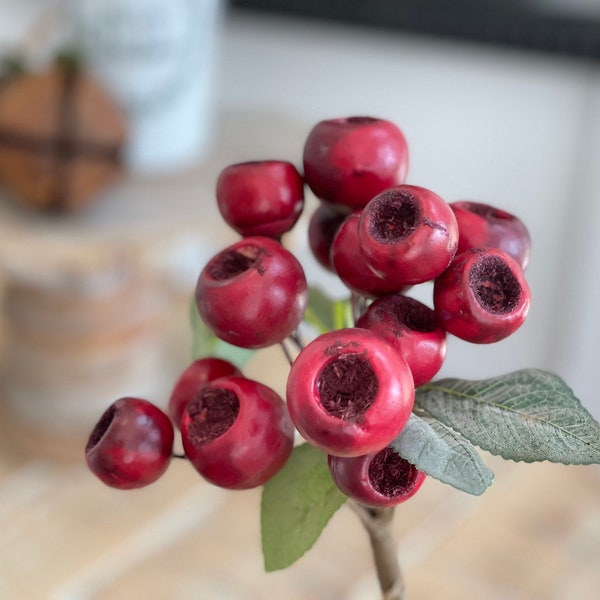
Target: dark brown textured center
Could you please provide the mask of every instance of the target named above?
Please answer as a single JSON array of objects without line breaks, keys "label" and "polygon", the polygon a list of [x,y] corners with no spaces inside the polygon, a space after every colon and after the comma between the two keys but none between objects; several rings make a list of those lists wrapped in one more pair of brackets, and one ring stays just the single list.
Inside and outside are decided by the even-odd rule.
[{"label": "dark brown textured center", "polygon": [[111,405],[103,414],[90,435],[85,449],[86,453],[96,446],[102,438],[112,422],[116,413],[116,409],[114,405]]},{"label": "dark brown textured center", "polygon": [[437,325],[435,313],[425,305],[412,298],[403,296],[390,297],[391,307],[395,316],[399,322],[404,324],[409,330],[426,333],[434,331]]},{"label": "dark brown textured center", "polygon": [[508,265],[499,256],[485,256],[473,266],[469,274],[469,285],[477,301],[483,309],[490,313],[499,315],[511,313],[518,305],[521,297],[522,290],[518,281]]},{"label": "dark brown textured center", "polygon": [[408,493],[414,484],[417,472],[415,467],[396,453],[392,448],[387,447],[381,451],[374,457],[369,466],[368,475],[374,489],[381,494],[387,497],[393,498]]},{"label": "dark brown textured center", "polygon": [[419,204],[412,194],[405,190],[391,190],[387,192],[383,192],[378,199],[374,201],[370,232],[373,238],[382,243],[389,244],[398,242],[408,237],[417,227],[421,221],[421,212]]},{"label": "dark brown textured center", "polygon": [[317,377],[317,383],[321,403],[326,410],[334,416],[352,422],[358,422],[374,401],[377,395],[379,386],[377,377],[367,359],[358,354],[344,354],[333,359],[322,368]]},{"label": "dark brown textured center", "polygon": [[212,278],[219,281],[229,279],[238,276],[256,265],[262,250],[256,246],[249,245],[235,250],[227,250],[222,252],[215,257],[208,266],[209,273]]},{"label": "dark brown textured center", "polygon": [[239,412],[239,400],[234,392],[218,387],[205,387],[187,404],[186,411],[192,420],[188,428],[188,439],[196,446],[202,445],[224,434],[234,423]]}]

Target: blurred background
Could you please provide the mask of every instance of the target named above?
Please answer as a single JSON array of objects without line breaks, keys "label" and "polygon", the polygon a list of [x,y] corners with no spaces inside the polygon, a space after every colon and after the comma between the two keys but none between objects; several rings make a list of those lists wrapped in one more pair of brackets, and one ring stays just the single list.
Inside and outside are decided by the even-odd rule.
[{"label": "blurred background", "polygon": [[[598,368],[600,224],[600,5],[594,0],[473,1],[305,0],[284,1],[48,0],[0,0],[0,320],[0,537],[0,598],[250,598],[357,599],[378,597],[366,541],[351,511],[338,512],[313,551],[288,572],[266,575],[262,569],[258,526],[259,492],[225,494],[202,483],[181,460],[153,487],[126,494],[105,488],[84,469],[82,455],[88,433],[104,409],[119,395],[142,395],[165,407],[171,385],[190,360],[189,304],[197,276],[206,258],[237,237],[220,222],[213,188],[220,170],[232,162],[269,158],[288,159],[300,167],[304,139],[317,120],[366,114],[392,120],[404,131],[411,149],[408,182],[432,189],[448,201],[471,200],[493,204],[519,216],[530,228],[534,248],[527,274],[534,302],[527,323],[510,338],[492,346],[473,346],[451,338],[442,376],[481,378],[525,367],[540,367],[561,375],[598,420],[600,414],[594,371]],[[486,456],[498,478],[482,498],[472,498],[432,481],[398,513],[397,527],[411,598],[593,599],[600,584],[600,481],[597,467],[508,464]],[[308,196],[306,214],[285,241],[304,263],[309,280],[335,296],[344,291],[312,258],[306,242],[307,217],[317,201]],[[248,374],[282,391],[285,384],[285,363],[276,351],[260,351],[248,366]],[[65,49],[77,51],[86,85],[66,93],[52,65]],[[430,288],[417,291],[430,304]]]}]

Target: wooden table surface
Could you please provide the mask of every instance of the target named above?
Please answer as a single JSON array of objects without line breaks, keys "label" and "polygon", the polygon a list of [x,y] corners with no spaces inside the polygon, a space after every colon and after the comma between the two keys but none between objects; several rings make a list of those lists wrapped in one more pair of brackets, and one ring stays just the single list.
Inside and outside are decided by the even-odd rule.
[{"label": "wooden table surface", "polygon": [[[24,431],[2,418],[0,442],[0,598],[9,600],[152,599],[251,600],[269,598],[292,600],[378,599],[367,540],[355,515],[346,507],[337,512],[312,551],[287,571],[265,574],[261,563],[259,524],[260,491],[225,492],[202,482],[187,462],[175,460],[161,481],[140,491],[122,492],[106,488],[87,471],[82,459],[84,439],[63,448],[59,459],[55,450],[66,442],[59,439],[36,446]],[[481,497],[474,498],[430,479],[416,497],[397,509],[395,524],[410,600],[597,600],[600,588],[600,470],[596,467],[569,467],[544,463],[531,465],[510,463],[488,456],[484,457],[496,474],[494,485]],[[285,364],[276,349],[262,350],[248,367],[247,374],[281,390]],[[180,349],[186,348],[184,305],[179,313],[182,335]]]}]

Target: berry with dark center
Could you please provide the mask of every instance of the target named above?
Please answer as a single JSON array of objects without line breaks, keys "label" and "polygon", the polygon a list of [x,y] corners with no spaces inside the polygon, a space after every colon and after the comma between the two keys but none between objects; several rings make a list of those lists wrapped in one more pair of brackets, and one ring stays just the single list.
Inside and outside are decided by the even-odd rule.
[{"label": "berry with dark center", "polygon": [[294,429],[285,404],[276,392],[261,383],[241,377],[228,377],[208,382],[186,406],[181,423],[182,440],[185,453],[197,471],[208,481],[218,486],[230,489],[248,489],[264,484],[282,468],[292,451],[294,435]]},{"label": "berry with dark center", "polygon": [[156,481],[166,470],[171,460],[174,437],[173,427],[167,415],[153,404],[143,399],[128,397],[124,397],[114,402],[104,413],[92,431],[85,449],[85,457],[87,465],[96,476],[107,485],[119,489],[131,489],[143,487]]},{"label": "berry with dark center", "polygon": [[355,117],[325,120],[316,124],[307,137],[303,152],[304,175],[306,182],[317,197],[326,202],[345,205],[355,210],[363,208],[372,197],[387,188],[404,182],[408,167],[408,149],[404,135],[396,125],[383,119],[359,116]]},{"label": "berry with dark center", "polygon": [[378,507],[391,507],[399,504],[409,499],[419,490],[425,479],[425,474],[400,456],[390,446],[381,450],[357,457],[343,457],[329,456],[328,461],[330,472],[335,483],[344,494],[364,505]]},{"label": "berry with dark center", "polygon": [[340,226],[331,246],[331,259],[336,273],[342,282],[352,291],[361,295],[373,298],[399,291],[399,286],[390,280],[379,276],[370,269],[360,249],[358,241],[358,225],[360,218],[360,210],[349,215]]},{"label": "berry with dark center", "polygon": [[303,317],[307,301],[307,284],[302,267],[296,258],[277,241],[263,237],[248,237],[233,244],[212,258],[201,272],[197,282],[195,298],[200,316],[219,338],[234,345],[253,349],[266,347],[280,342],[296,330]]},{"label": "berry with dark center", "polygon": [[239,163],[228,166],[219,175],[216,189],[217,205],[224,220],[235,230],[243,236],[263,236],[279,238],[286,232],[293,228],[301,213],[304,205],[304,181],[294,165],[286,161],[272,160]]},{"label": "berry with dark center", "polygon": [[370,305],[356,323],[356,327],[363,327],[377,334],[397,348],[411,368],[415,386],[419,386],[431,380],[440,370],[446,355],[446,332],[440,323],[434,310],[415,299],[401,294],[392,294],[378,299]]},{"label": "berry with dark center", "polygon": [[361,250],[368,264],[376,274],[393,282],[398,286],[418,284],[435,278],[448,266],[455,254],[458,244],[458,226],[454,214],[449,206],[440,196],[425,188],[409,185],[401,185],[384,191],[373,198],[363,210],[359,223],[358,237]]},{"label": "berry with dark center", "polygon": [[234,365],[226,360],[214,357],[204,357],[196,360],[187,367],[179,377],[173,389],[169,400],[168,409],[169,414],[174,424],[179,428],[182,415],[187,403],[202,387],[206,383],[222,377],[231,376],[242,376],[241,371]]},{"label": "berry with dark center", "polygon": [[340,456],[357,456],[381,449],[399,434],[409,418],[414,403],[414,386],[409,367],[399,353],[387,342],[372,332],[357,328],[346,328],[322,334],[307,345],[294,360],[288,376],[286,394],[291,418],[301,435],[312,444],[330,454]]},{"label": "berry with dark center", "polygon": [[344,210],[344,207],[325,203],[321,203],[312,214],[308,226],[308,236],[309,246],[313,255],[319,264],[330,272],[335,272],[331,257],[331,249],[334,238],[339,228],[349,213],[348,209]]},{"label": "berry with dark center", "polygon": [[524,270],[528,265],[531,247],[531,240],[529,232],[523,221],[514,215],[502,210],[486,204],[467,201],[458,201],[450,204],[458,223],[459,231],[459,241],[457,253],[461,253],[476,248],[494,248],[504,251],[517,261]]},{"label": "berry with dark center", "polygon": [[530,290],[520,266],[514,259],[502,251],[494,249],[474,249],[457,256],[447,270],[434,282],[434,304],[437,315],[446,331],[464,340],[475,343],[492,343],[506,338],[520,327],[526,319],[530,304]]}]

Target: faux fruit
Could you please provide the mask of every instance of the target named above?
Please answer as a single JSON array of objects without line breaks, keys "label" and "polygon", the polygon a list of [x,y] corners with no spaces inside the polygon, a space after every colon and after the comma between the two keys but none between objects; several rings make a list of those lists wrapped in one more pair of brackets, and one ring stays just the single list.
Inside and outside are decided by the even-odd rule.
[{"label": "faux fruit", "polygon": [[120,489],[131,489],[143,487],[156,481],[166,470],[171,459],[174,437],[173,427],[168,416],[153,404],[143,399],[131,397],[124,397],[114,402],[104,413],[92,431],[85,449],[85,459],[90,470],[103,482],[108,486]]},{"label": "faux fruit", "polygon": [[187,405],[181,421],[182,438],[185,454],[195,468],[205,479],[218,486],[230,489],[247,489],[262,485],[283,467],[293,449],[294,429],[283,400],[273,390],[258,382],[241,377],[228,377],[206,384]]},{"label": "faux fruit", "polygon": [[362,456],[348,458],[333,456],[328,456],[328,464],[331,475],[338,488],[346,495],[367,506],[378,507],[392,507],[404,502],[415,495],[425,480],[425,474],[403,458],[389,446],[381,450]]},{"label": "faux fruit", "polygon": [[277,241],[262,237],[248,237],[230,246],[213,257],[201,272],[197,282],[195,298],[200,316],[219,338],[233,345],[253,349],[266,347],[282,341],[296,330],[303,317],[307,300],[307,284],[302,267],[296,258]]},{"label": "faux fruit", "polygon": [[303,161],[305,181],[318,198],[327,202],[347,206],[354,210],[363,208],[373,196],[387,188],[404,182],[408,168],[408,147],[403,133],[396,125],[384,119],[358,116],[354,117],[324,120],[316,124],[310,132],[303,148]]},{"label": "faux fruit", "polygon": [[414,397],[414,383],[408,366],[400,354],[387,342],[372,332],[358,328],[345,328],[320,335],[306,346],[294,360],[287,379],[286,396],[291,418],[301,435],[312,444],[330,454],[338,456],[357,456],[381,449],[389,444],[400,432],[407,422],[413,407]]}]

